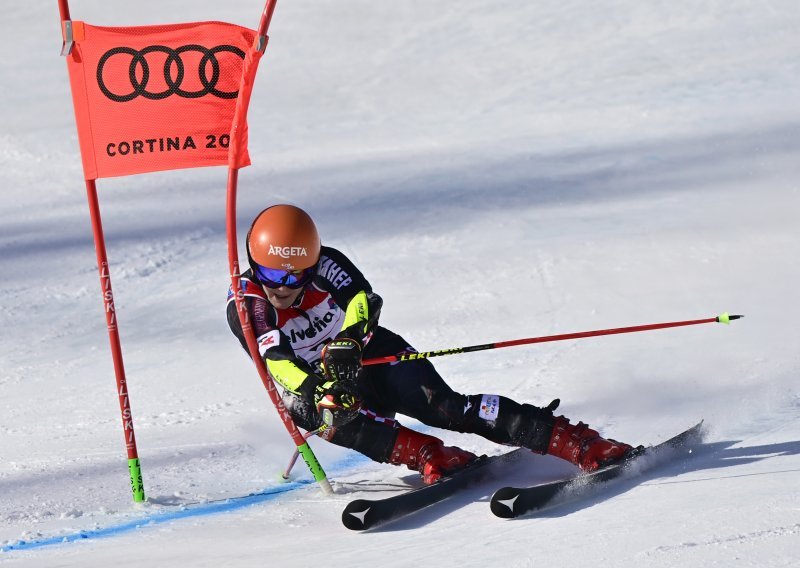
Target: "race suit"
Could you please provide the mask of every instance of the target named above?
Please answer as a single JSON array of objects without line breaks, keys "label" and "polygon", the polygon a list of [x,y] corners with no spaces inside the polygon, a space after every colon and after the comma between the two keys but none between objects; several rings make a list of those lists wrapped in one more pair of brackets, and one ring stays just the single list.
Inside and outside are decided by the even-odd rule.
[{"label": "race suit", "polygon": [[[382,302],[363,275],[342,252],[323,245],[316,274],[289,309],[277,309],[270,304],[260,284],[249,269],[240,279],[241,291],[262,357],[271,376],[284,390],[284,401],[297,426],[312,432],[323,424],[314,403],[315,388],[323,382],[320,361],[322,347],[334,338],[350,337],[364,345],[363,359],[414,352],[413,348],[400,336],[377,324]],[[363,367],[358,378],[359,395],[364,403],[359,415],[349,424],[323,430],[322,437],[335,444],[356,450],[377,462],[387,462],[397,434],[394,416],[399,413],[433,427],[478,434],[497,443],[526,447],[545,454],[553,422],[552,410],[519,403],[503,396],[486,394],[464,395],[451,390],[427,359]],[[229,288],[227,310],[228,325],[248,352],[232,292]]]}]

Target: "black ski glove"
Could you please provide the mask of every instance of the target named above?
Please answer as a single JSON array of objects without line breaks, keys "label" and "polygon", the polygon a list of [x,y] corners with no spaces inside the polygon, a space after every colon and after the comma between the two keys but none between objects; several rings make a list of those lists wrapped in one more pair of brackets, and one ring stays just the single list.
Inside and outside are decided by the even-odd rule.
[{"label": "black ski glove", "polygon": [[321,353],[321,361],[324,374],[327,379],[335,381],[349,381],[356,384],[358,374],[361,369],[361,346],[356,340],[349,338],[342,338],[340,339],[334,339],[324,346]]},{"label": "black ski glove", "polygon": [[353,339],[344,338],[331,341],[322,349],[322,368],[326,379],[315,388],[315,404],[324,424],[330,427],[347,424],[357,416],[361,407],[361,400],[358,392],[357,378],[361,368],[361,346]]}]

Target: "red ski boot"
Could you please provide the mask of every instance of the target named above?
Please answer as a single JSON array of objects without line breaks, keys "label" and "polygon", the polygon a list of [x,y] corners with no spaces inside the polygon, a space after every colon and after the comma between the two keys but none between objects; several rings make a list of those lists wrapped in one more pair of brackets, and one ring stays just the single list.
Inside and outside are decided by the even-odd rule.
[{"label": "red ski boot", "polygon": [[443,476],[462,468],[477,457],[473,454],[456,447],[447,447],[440,439],[399,426],[397,438],[388,461],[394,465],[406,465],[410,469],[421,472],[425,485],[434,483]]},{"label": "red ski boot", "polygon": [[630,445],[600,437],[599,433],[581,422],[572,426],[565,417],[556,417],[547,453],[564,459],[576,465],[586,472],[593,471],[607,464],[620,460],[633,449]]}]

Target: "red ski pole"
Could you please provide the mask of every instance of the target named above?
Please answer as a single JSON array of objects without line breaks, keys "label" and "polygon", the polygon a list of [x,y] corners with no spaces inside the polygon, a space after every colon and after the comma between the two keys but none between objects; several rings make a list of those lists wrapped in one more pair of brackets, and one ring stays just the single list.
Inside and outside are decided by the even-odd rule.
[{"label": "red ski pole", "polygon": [[368,359],[361,362],[364,366],[422,359],[426,359],[434,357],[509,347],[529,344],[550,342],[607,335],[630,333],[675,327],[695,325],[710,323],[721,323],[728,324],[732,321],[744,317],[740,315],[730,315],[726,312],[716,317],[703,319],[652,324],[581,332],[504,341],[479,345],[460,347],[417,353],[411,353]]}]

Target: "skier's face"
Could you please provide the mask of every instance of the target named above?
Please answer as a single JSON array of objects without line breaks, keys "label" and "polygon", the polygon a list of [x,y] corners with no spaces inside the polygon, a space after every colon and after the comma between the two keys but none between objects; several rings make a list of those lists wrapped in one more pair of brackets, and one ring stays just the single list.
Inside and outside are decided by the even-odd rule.
[{"label": "skier's face", "polygon": [[291,288],[284,286],[276,288],[269,288],[265,286],[263,288],[266,294],[268,300],[276,309],[285,309],[291,307],[302,291],[302,288]]}]

